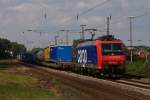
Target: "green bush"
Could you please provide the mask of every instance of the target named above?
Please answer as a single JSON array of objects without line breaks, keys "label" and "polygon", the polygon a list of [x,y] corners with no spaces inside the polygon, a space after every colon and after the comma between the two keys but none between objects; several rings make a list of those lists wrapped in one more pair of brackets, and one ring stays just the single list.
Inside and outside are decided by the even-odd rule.
[{"label": "green bush", "polygon": [[140,74],[150,74],[150,61],[146,62],[143,60],[135,60],[137,61],[133,61],[133,63],[128,62],[127,67],[127,73]]}]

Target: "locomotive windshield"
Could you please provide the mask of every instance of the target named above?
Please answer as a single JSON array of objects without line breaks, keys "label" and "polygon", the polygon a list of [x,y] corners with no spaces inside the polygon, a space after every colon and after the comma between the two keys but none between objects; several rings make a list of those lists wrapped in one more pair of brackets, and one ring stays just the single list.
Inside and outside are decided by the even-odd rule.
[{"label": "locomotive windshield", "polygon": [[123,54],[123,49],[122,44],[114,43],[112,44],[102,44],[102,54],[105,55],[118,55]]}]

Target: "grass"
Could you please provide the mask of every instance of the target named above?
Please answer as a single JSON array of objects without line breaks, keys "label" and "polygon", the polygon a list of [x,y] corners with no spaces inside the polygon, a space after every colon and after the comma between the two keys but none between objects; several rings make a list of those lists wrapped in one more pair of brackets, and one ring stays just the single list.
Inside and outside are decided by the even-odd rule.
[{"label": "grass", "polygon": [[11,64],[8,64],[0,63],[0,70],[8,68],[10,65]]},{"label": "grass", "polygon": [[130,61],[127,65],[127,73],[140,74],[146,74],[150,75],[150,61],[146,62],[142,60],[137,60],[135,61],[132,62],[134,63],[130,63]]},{"label": "grass", "polygon": [[8,66],[10,65],[0,65],[1,69],[0,67],[0,100],[58,100],[58,98],[55,94],[55,93],[47,89],[42,88],[44,89],[38,87],[37,84],[37,80],[34,78],[27,76],[23,75],[19,75],[12,72],[13,71],[8,70]]},{"label": "grass", "polygon": [[6,84],[0,85],[0,96],[1,94],[0,99],[3,100],[54,100],[54,94],[48,91],[36,88],[33,88],[19,84],[15,83],[8,83]]}]

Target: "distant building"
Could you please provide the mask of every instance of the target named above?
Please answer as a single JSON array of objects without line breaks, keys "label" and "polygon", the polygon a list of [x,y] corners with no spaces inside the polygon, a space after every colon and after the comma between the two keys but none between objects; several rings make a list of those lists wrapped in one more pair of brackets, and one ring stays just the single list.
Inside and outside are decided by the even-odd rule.
[{"label": "distant building", "polygon": [[133,55],[139,58],[143,59],[147,56],[150,57],[150,52],[149,47],[139,46],[135,46],[137,47],[134,47],[130,48],[132,47],[127,47],[128,52],[130,55],[130,51],[133,50]]}]

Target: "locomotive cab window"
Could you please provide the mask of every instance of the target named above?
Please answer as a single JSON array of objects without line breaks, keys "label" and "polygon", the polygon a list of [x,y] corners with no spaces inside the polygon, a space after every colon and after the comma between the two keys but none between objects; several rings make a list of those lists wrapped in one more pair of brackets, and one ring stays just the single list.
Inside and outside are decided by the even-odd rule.
[{"label": "locomotive cab window", "polygon": [[104,55],[108,55],[112,53],[112,49],[111,44],[102,44],[102,54]]},{"label": "locomotive cab window", "polygon": [[122,44],[113,44],[113,53],[116,55],[123,54],[123,48]]},{"label": "locomotive cab window", "polygon": [[102,44],[102,54],[105,55],[118,55],[123,53],[123,49],[122,44],[117,44],[113,43],[115,44]]}]

